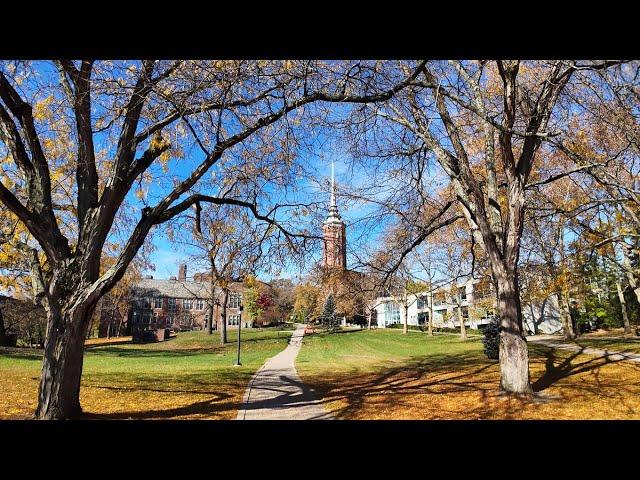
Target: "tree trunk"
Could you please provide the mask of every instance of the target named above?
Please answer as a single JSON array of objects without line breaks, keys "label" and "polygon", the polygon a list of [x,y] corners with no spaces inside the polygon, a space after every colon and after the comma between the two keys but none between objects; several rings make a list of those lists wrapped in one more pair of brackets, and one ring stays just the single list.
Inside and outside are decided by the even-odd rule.
[{"label": "tree trunk", "polygon": [[213,320],[214,322],[213,313],[213,305],[209,305],[208,307],[207,316],[208,314],[208,319],[206,325],[207,332],[210,336],[211,335],[213,331]]},{"label": "tree trunk", "polygon": [[2,314],[2,308],[0,305],[0,346],[4,345],[6,341],[6,332],[3,315]]},{"label": "tree trunk", "polygon": [[626,277],[637,299],[638,303],[640,303],[640,283],[637,279],[632,268],[631,255],[630,249],[626,248],[623,248],[623,263]]},{"label": "tree trunk", "polygon": [[212,275],[211,280],[211,296],[208,308],[208,316],[209,318],[207,326],[207,330],[209,335],[211,335],[213,331],[213,324],[214,320],[213,311],[213,306],[215,302],[215,285],[214,280]]},{"label": "tree trunk", "polygon": [[433,297],[432,292],[429,299],[429,308],[428,329],[428,334],[429,336],[433,336]]},{"label": "tree trunk", "polygon": [[373,310],[371,309],[368,313],[368,324],[367,329],[370,330],[371,330],[372,318],[373,314]]},{"label": "tree trunk", "polygon": [[560,292],[557,293],[559,307],[561,312],[561,321],[562,321],[565,338],[574,340],[575,336],[568,297]]},{"label": "tree trunk", "polygon": [[404,319],[403,334],[408,334],[408,307],[405,302],[404,307],[403,305],[404,311]]},{"label": "tree trunk", "polygon": [[498,311],[501,319],[500,346],[499,354],[501,381],[500,386],[503,391],[510,393],[530,395],[532,391],[529,379],[528,350],[526,340],[523,335],[521,307],[518,295],[517,280],[514,274],[497,274],[498,294]]},{"label": "tree trunk", "polygon": [[87,329],[86,328],[85,336],[86,338],[84,339],[89,339],[91,336],[93,327],[93,323],[94,321],[93,316],[92,316],[89,321],[89,325]]},{"label": "tree trunk", "polygon": [[[48,307],[47,322],[47,335],[45,341],[41,380],[40,380],[36,418],[41,419],[70,419],[79,417],[82,412],[79,399],[80,386],[83,364],[84,343],[93,312],[91,307],[76,307],[75,310],[66,311],[54,305]],[[54,300],[48,303],[53,304],[59,303]]]},{"label": "tree trunk", "polygon": [[464,322],[464,318],[462,314],[462,310],[460,304],[457,305],[457,310],[460,326],[460,335],[462,340],[467,340],[467,336],[466,329]]},{"label": "tree trunk", "polygon": [[112,310],[112,313],[108,320],[107,327],[107,339],[110,339],[111,333],[111,325],[114,313]]},{"label": "tree trunk", "polygon": [[224,295],[222,308],[221,323],[221,345],[228,343],[227,332],[227,305],[229,293],[229,289],[225,287],[223,290],[224,291]]},{"label": "tree trunk", "polygon": [[631,328],[628,314],[627,310],[626,301],[624,295],[624,291],[621,284],[619,280],[616,280],[616,285],[618,296],[621,306],[624,328],[624,333],[627,334],[631,333]]}]

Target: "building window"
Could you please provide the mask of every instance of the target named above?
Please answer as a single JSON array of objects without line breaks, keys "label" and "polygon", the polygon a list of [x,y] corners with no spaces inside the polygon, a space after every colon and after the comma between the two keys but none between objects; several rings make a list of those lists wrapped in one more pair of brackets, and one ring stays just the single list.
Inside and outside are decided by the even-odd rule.
[{"label": "building window", "polygon": [[463,320],[468,320],[469,318],[469,314],[468,307],[461,307],[462,314]]},{"label": "building window", "polygon": [[196,309],[199,310],[203,310],[204,308],[204,300],[202,299],[197,299],[196,302]]},{"label": "building window", "polygon": [[239,324],[240,316],[241,315],[230,315],[228,318],[228,325],[232,326],[236,326]]},{"label": "building window", "polygon": [[194,309],[193,308],[193,300],[191,299],[183,299],[183,309],[188,310]]},{"label": "building window", "polygon": [[229,301],[228,306],[231,308],[239,308],[241,304],[242,296],[241,294],[237,293],[231,293],[229,297]]},{"label": "building window", "polygon": [[138,324],[140,321],[140,317],[139,312],[135,311],[133,313],[133,322],[134,324]]},{"label": "building window", "polygon": [[144,297],[143,300],[143,308],[151,308],[151,299],[148,297]]},{"label": "building window", "polygon": [[154,308],[162,308],[162,298],[160,297],[155,297],[154,300]]},{"label": "building window", "polygon": [[445,296],[444,292],[440,291],[442,292],[436,292],[433,299],[433,305],[435,306],[439,306],[444,304],[445,300]]},{"label": "building window", "polygon": [[169,315],[165,318],[167,318],[166,322],[167,326],[173,326],[174,320],[172,315]]},{"label": "building window", "polygon": [[385,305],[385,323],[388,325],[393,324],[400,323],[400,312],[398,304],[394,302],[386,302]]},{"label": "building window", "polygon": [[146,324],[150,324],[151,322],[151,313],[149,312],[144,312],[143,315],[142,319],[142,323]]},{"label": "building window", "polygon": [[176,306],[176,299],[174,298],[169,298],[168,301],[168,306],[169,310],[175,310]]},{"label": "building window", "polygon": [[427,300],[427,296],[422,295],[424,296],[419,296],[417,300],[417,309],[420,310],[426,308],[427,308],[428,304]]},{"label": "building window", "polygon": [[459,290],[459,296],[461,301],[462,301],[466,300],[467,296],[466,291],[466,287],[460,287]]}]

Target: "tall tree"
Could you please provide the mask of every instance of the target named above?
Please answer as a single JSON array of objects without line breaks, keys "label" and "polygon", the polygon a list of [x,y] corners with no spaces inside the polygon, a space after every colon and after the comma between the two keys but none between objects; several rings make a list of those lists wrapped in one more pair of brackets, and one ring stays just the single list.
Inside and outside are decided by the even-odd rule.
[{"label": "tall tree", "polygon": [[[369,139],[383,129],[376,126],[381,117],[394,124],[393,134],[405,143],[409,152],[427,150],[447,176],[461,212],[465,217],[475,240],[485,251],[496,287],[501,325],[500,342],[500,386],[506,393],[531,394],[527,345],[524,337],[518,279],[518,264],[527,198],[526,193],[530,175],[543,140],[550,137],[560,117],[553,115],[558,99],[576,71],[604,69],[617,62],[580,62],[568,61],[536,62],[500,61],[494,62],[428,62],[420,66],[421,75],[413,81],[411,86],[382,106],[376,106],[368,111],[371,121],[354,122],[355,127],[368,132],[359,136]],[[405,159],[417,161],[418,155],[404,155]],[[386,143],[391,142],[392,136],[386,135]],[[386,144],[382,139],[374,144]]]},{"label": "tall tree", "polygon": [[[79,395],[83,361],[83,341],[98,300],[117,283],[154,228],[198,204],[235,205],[248,209],[256,217],[272,223],[285,236],[290,233],[275,220],[283,208],[268,209],[265,197],[226,197],[222,185],[206,192],[198,191],[201,179],[215,171],[223,183],[226,165],[242,162],[242,153],[260,147],[260,139],[282,146],[281,166],[289,162],[287,136],[314,102],[368,102],[388,99],[417,76],[417,71],[403,79],[401,72],[382,77],[375,62],[358,62],[358,67],[341,62],[215,61],[130,61],[63,60],[54,62],[3,62],[0,66],[0,158],[10,158],[0,178],[0,200],[30,232],[44,254],[52,273],[41,291],[48,317],[47,333],[36,415],[40,419],[63,419],[81,415]],[[100,274],[100,260],[106,240],[115,235],[123,239],[116,263]],[[180,172],[161,182],[162,170],[180,164]],[[118,220],[132,219],[131,229]],[[70,176],[59,177],[59,166]]]}]

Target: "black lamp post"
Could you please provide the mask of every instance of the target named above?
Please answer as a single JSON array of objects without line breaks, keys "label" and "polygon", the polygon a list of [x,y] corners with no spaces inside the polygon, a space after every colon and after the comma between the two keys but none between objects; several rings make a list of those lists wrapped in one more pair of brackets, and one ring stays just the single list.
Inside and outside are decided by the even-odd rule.
[{"label": "black lamp post", "polygon": [[241,366],[240,358],[241,338],[241,329],[242,317],[243,305],[239,305],[239,317],[238,326],[237,347],[237,361],[235,365],[236,366]]}]

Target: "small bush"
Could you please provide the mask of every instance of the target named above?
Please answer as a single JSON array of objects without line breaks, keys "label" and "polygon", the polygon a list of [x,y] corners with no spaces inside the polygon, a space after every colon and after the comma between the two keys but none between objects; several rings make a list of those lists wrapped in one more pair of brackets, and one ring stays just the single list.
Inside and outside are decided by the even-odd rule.
[{"label": "small bush", "polygon": [[483,337],[484,353],[489,359],[498,360],[499,358],[500,329],[500,322],[499,318],[494,318],[483,330],[484,339]]}]

